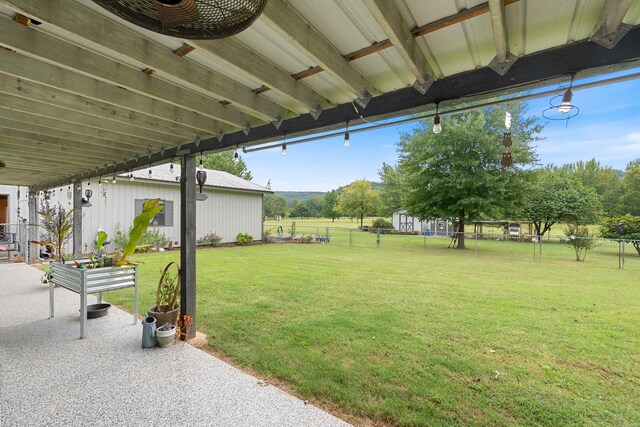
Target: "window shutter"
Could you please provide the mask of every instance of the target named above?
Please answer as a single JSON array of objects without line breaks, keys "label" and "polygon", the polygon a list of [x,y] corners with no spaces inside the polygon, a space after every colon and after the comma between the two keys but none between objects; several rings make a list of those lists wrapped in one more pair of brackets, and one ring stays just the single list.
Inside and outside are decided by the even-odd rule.
[{"label": "window shutter", "polygon": [[144,200],[142,199],[135,199],[135,203],[134,208],[135,209],[134,213],[134,217],[138,216],[142,212]]},{"label": "window shutter", "polygon": [[164,203],[164,225],[167,226],[173,226],[173,201],[165,200]]}]

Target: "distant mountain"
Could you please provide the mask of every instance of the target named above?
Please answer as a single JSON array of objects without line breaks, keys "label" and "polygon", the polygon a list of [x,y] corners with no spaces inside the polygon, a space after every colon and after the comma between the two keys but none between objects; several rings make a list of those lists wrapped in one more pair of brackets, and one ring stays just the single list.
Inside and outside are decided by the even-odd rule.
[{"label": "distant mountain", "polygon": [[615,169],[613,169],[616,174],[618,177],[623,178],[625,174],[625,172],[621,170]]},{"label": "distant mountain", "polygon": [[[371,186],[373,190],[374,189],[381,190],[383,186],[383,183],[379,182],[371,182]],[[343,189],[347,187],[348,186],[342,186],[337,189],[337,190],[340,194],[343,190]]]},{"label": "distant mountain", "polygon": [[295,199],[299,200],[303,202],[317,196],[325,197],[326,192],[321,192],[309,191],[305,192],[301,191],[276,191],[275,194],[284,198],[289,205]]}]

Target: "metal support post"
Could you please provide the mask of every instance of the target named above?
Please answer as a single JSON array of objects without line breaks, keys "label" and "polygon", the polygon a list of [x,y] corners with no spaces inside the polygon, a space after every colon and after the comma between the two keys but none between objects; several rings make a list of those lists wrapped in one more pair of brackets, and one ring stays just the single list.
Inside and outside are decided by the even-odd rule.
[{"label": "metal support post", "polygon": [[[28,200],[29,219],[28,236],[28,241],[34,241],[40,240],[38,234],[38,216],[37,212],[38,208],[38,197],[36,192],[30,192],[30,196]],[[28,263],[32,264],[36,262],[38,255],[37,251],[38,245],[29,243]]]},{"label": "metal support post", "polygon": [[76,260],[82,258],[83,247],[82,246],[82,182],[73,182],[73,210],[74,208],[73,217],[73,255]]},{"label": "metal support post", "polygon": [[351,228],[349,231],[349,245],[350,247],[353,246],[353,231]]},{"label": "metal support post", "polygon": [[191,316],[191,326],[189,331],[185,331],[187,339],[195,338],[196,324],[196,178],[196,158],[192,156],[183,156],[181,161],[180,196],[181,201],[180,214],[180,252],[181,282],[180,311],[181,315]]}]

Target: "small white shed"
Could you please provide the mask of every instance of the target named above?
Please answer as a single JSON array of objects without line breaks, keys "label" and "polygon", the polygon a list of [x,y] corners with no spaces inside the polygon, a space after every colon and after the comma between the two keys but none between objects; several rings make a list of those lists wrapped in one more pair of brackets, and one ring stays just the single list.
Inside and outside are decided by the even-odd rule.
[{"label": "small white shed", "polygon": [[392,223],[394,228],[400,232],[412,232],[417,231],[421,234],[425,234],[436,236],[448,236],[454,232],[454,224],[450,221],[442,219],[435,219],[423,221],[409,215],[406,210],[399,209],[392,212]]}]

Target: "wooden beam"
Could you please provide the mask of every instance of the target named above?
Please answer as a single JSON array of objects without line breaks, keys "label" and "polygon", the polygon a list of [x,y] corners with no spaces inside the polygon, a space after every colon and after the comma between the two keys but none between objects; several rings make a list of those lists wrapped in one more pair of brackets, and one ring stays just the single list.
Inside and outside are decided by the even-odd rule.
[{"label": "wooden beam", "polygon": [[504,0],[488,0],[494,41],[496,52],[496,57],[498,62],[504,62],[507,60],[508,42],[508,38],[506,26],[506,17],[504,9],[505,7]]},{"label": "wooden beam", "polygon": [[154,144],[149,140],[133,137],[108,130],[91,127],[83,124],[78,124],[38,115],[33,113],[13,110],[8,108],[4,108],[0,106],[0,119],[5,119],[20,123],[24,125],[37,127],[46,129],[43,133],[52,136],[62,138],[68,138],[64,135],[73,135],[67,139],[82,141],[84,139],[87,145],[99,145],[116,148],[129,151],[134,155],[142,150],[150,151],[155,148]]},{"label": "wooden beam", "polygon": [[97,145],[77,142],[43,135],[32,131],[28,132],[3,127],[2,123],[0,123],[0,139],[3,144],[12,144],[26,149],[27,146],[32,146],[38,151],[43,150],[43,153],[56,154],[71,156],[74,154],[92,157],[99,163],[107,163],[109,158],[116,159],[122,159],[137,154],[134,152],[122,150],[117,148],[103,145]]},{"label": "wooden beam", "polygon": [[261,82],[275,91],[290,98],[303,107],[298,113],[316,112],[320,109],[327,108],[334,104],[319,95],[306,85],[299,83],[287,72],[233,38],[212,40],[202,40],[194,43],[201,50],[213,55],[220,60],[247,76]]},{"label": "wooden beam", "polygon": [[[117,87],[68,70],[8,51],[0,49],[0,72],[22,79],[40,83],[47,86],[84,97],[103,101],[112,105],[123,107],[134,110],[139,114],[146,114],[184,127],[193,129],[192,133],[211,134],[234,131],[238,129],[215,119],[192,111],[139,94],[122,87]],[[246,116],[237,110],[227,109],[226,114],[232,122],[245,123]]]},{"label": "wooden beam", "polygon": [[323,36],[309,24],[293,9],[284,0],[271,0],[267,3],[261,19],[304,54],[314,61],[328,73],[347,87],[362,106],[366,106],[369,96],[379,94],[359,71],[349,64],[337,50],[325,40]]},{"label": "wooden beam", "polygon": [[417,79],[413,86],[422,93],[426,92],[434,80],[427,71],[427,60],[396,6],[387,0],[365,0],[364,3],[378,24],[383,30],[398,53]]},{"label": "wooden beam", "polygon": [[601,25],[591,37],[591,40],[609,49],[613,48],[627,33],[632,27],[631,25],[623,24],[623,20],[634,0],[607,0],[603,9],[600,19]]},{"label": "wooden beam", "polygon": [[117,158],[111,157],[101,157],[94,154],[88,154],[84,152],[75,152],[65,149],[56,148],[33,141],[22,139],[7,137],[0,134],[0,141],[3,147],[1,156],[4,154],[24,155],[36,152],[40,155],[45,156],[50,162],[66,162],[70,159],[82,159],[76,164],[87,166],[92,165],[98,165],[106,163],[111,158],[111,162],[116,161],[120,161],[122,157]]},{"label": "wooden beam", "polygon": [[180,253],[181,281],[180,314],[190,316],[192,321],[189,331],[181,331],[187,333],[187,339],[195,338],[196,327],[196,233],[196,158],[192,156],[183,156],[181,160],[180,197]]},{"label": "wooden beam", "polygon": [[141,33],[133,31],[110,20],[103,15],[83,6],[72,0],[50,0],[45,3],[39,0],[1,0],[14,9],[35,17],[39,20],[67,31],[76,36],[90,41],[111,50],[118,55],[123,55],[136,62],[140,62],[155,70],[163,72],[198,88],[199,92],[209,93],[210,98],[227,99],[243,111],[261,120],[275,120],[281,117],[292,117],[284,109],[267,98],[256,96],[250,89],[219,73],[214,72],[195,62],[182,59],[170,50],[145,37]]},{"label": "wooden beam", "polygon": [[73,182],[72,186],[73,196],[73,206],[74,210],[73,215],[73,226],[72,230],[73,236],[73,254],[75,259],[81,259],[83,253],[82,230],[82,200],[83,194],[81,181],[77,182]]},{"label": "wooden beam", "polygon": [[103,119],[87,114],[59,107],[57,108],[50,105],[36,101],[8,95],[0,93],[0,108],[5,108],[17,111],[36,114],[66,122],[80,124],[93,127],[99,129],[117,129],[118,133],[124,134],[138,138],[157,148],[173,146],[187,139],[177,137],[124,124],[116,121]]},{"label": "wooden beam", "polygon": [[95,116],[104,119],[116,121],[156,132],[160,132],[175,138],[195,139],[196,135],[193,130],[168,121],[160,120],[154,117],[100,101],[61,91],[36,83],[0,73],[0,93],[3,93],[49,104],[54,107],[61,107]]},{"label": "wooden beam", "polygon": [[252,120],[250,116],[243,115],[242,123],[232,123],[224,108],[215,102],[215,98],[204,96],[192,91],[157,78],[151,78],[133,68],[126,66],[100,55],[58,39],[43,32],[18,25],[6,25],[6,18],[0,17],[0,39],[3,45],[7,46],[36,58],[40,61],[55,65],[77,73],[81,73],[98,80],[109,82],[114,90],[113,85],[126,88],[142,95],[147,96],[221,120],[240,128],[245,127],[247,123],[265,123],[260,120]]},{"label": "wooden beam", "polygon": [[607,0],[601,20],[603,26],[607,34],[612,34],[618,31],[622,23],[625,16],[633,2],[633,0]]}]

